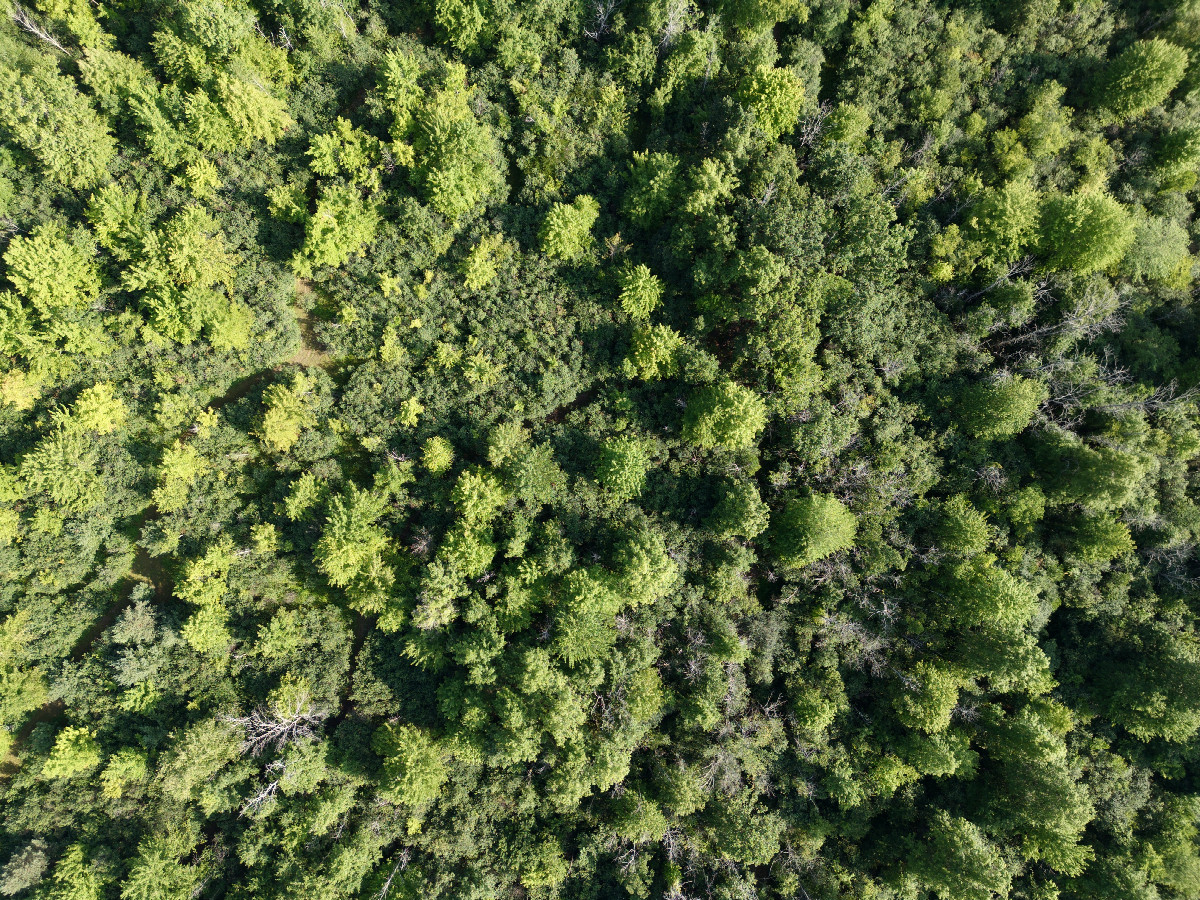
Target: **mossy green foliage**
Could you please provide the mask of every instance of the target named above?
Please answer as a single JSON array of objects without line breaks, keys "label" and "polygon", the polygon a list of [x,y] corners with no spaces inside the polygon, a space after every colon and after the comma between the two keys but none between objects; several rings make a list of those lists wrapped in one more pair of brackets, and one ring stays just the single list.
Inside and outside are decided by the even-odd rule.
[{"label": "mossy green foliage", "polygon": [[1200,546],[1200,308],[1194,298],[1200,149],[1200,5],[1123,2],[936,3],[931,0],[744,0],[557,3],[534,0],[361,4],[316,0],[163,0],[155,5],[39,0],[6,6],[0,36],[0,895],[36,900],[761,898],[765,900],[1182,900],[1200,895],[1200,665],[1195,547]]}]

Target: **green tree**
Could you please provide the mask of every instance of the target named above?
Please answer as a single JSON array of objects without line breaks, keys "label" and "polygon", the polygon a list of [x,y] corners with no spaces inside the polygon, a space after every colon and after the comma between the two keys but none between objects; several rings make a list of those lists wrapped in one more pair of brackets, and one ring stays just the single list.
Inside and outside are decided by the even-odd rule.
[{"label": "green tree", "polygon": [[775,556],[785,565],[791,567],[804,567],[853,546],[857,528],[856,516],[835,497],[818,493],[789,501],[782,510],[772,517],[770,543]]},{"label": "green tree", "polygon": [[603,577],[588,570],[574,570],[565,577],[560,588],[555,621],[555,636],[553,646],[555,653],[571,667],[604,656],[615,641],[614,617],[620,605],[620,597],[611,590]]},{"label": "green tree", "polygon": [[183,508],[187,502],[188,490],[198,477],[206,471],[208,466],[194,447],[176,441],[174,445],[164,451],[160,468],[159,483],[152,496],[153,501],[160,512],[172,512]]},{"label": "green tree", "polygon": [[1040,248],[1048,266],[1053,269],[1072,269],[1081,274],[1106,268],[1119,262],[1135,238],[1135,224],[1127,210],[1108,194],[1092,193],[1051,195],[1042,204],[1040,235]]},{"label": "green tree", "polygon": [[753,113],[755,124],[767,134],[769,140],[774,140],[792,131],[798,122],[805,100],[804,86],[799,77],[790,69],[760,65],[752,71],[741,87],[738,98],[747,109]]},{"label": "green tree", "polygon": [[657,152],[634,152],[628,176],[628,191],[624,204],[624,213],[636,224],[643,227],[651,227],[660,223],[677,204],[679,189],[679,159],[672,154]]},{"label": "green tree", "polygon": [[623,310],[634,320],[646,320],[660,303],[663,293],[663,286],[660,280],[650,272],[649,268],[644,265],[638,265],[624,272],[621,279],[621,289],[619,301]]},{"label": "green tree", "polygon": [[460,51],[469,52],[476,48],[487,21],[487,8],[474,0],[436,0],[434,17],[442,39]]},{"label": "green tree", "polygon": [[454,449],[447,439],[441,436],[435,436],[426,440],[423,446],[422,455],[422,465],[432,474],[440,474],[446,471],[452,466],[454,459]]},{"label": "green tree", "polygon": [[61,778],[70,777],[94,769],[99,766],[103,758],[102,752],[93,732],[81,727],[68,726],[57,735],[55,744],[43,768],[43,774],[50,778]]},{"label": "green tree", "polygon": [[1188,53],[1182,48],[1159,38],[1134,42],[1108,64],[1098,82],[1097,98],[1100,105],[1118,122],[1124,122],[1162,103],[1184,76],[1188,62]]},{"label": "green tree", "polygon": [[371,568],[374,563],[382,558],[388,547],[387,534],[374,523],[383,514],[384,508],[379,499],[370,492],[361,491],[351,486],[346,494],[335,496],[330,500],[328,518],[314,552],[314,557],[319,568],[334,586],[346,587]]},{"label": "green tree", "polygon": [[675,374],[678,368],[678,354],[684,343],[683,338],[669,326],[663,325],[635,326],[630,354],[625,363],[625,369],[628,374],[647,381],[670,377]]},{"label": "green tree", "polygon": [[739,537],[752,540],[767,529],[769,522],[769,509],[762,500],[757,487],[752,480],[739,480],[729,482],[714,508],[708,526],[724,538]]},{"label": "green tree", "polygon": [[689,400],[683,423],[683,438],[706,448],[743,449],[752,446],[758,433],[766,425],[766,407],[762,400],[750,389],[731,381],[724,381],[700,390]]},{"label": "green tree", "polygon": [[87,189],[107,178],[107,169],[117,146],[105,124],[84,95],[79,92],[73,80],[44,67],[23,74],[15,66],[8,66],[0,75],[0,124],[16,145],[33,156],[41,167],[54,179],[70,188]]},{"label": "green tree", "polygon": [[597,467],[597,478],[615,499],[624,500],[638,496],[643,490],[647,473],[652,466],[649,449],[645,443],[637,438],[624,436],[606,442],[600,452]]},{"label": "green tree", "polygon": [[289,384],[274,382],[262,393],[265,409],[257,432],[259,439],[268,450],[275,453],[286,453],[299,439],[301,431],[316,424],[316,419],[311,407],[312,382],[307,376],[297,373]]},{"label": "green tree", "polygon": [[936,662],[921,661],[904,677],[905,689],[893,702],[900,721],[907,726],[931,734],[943,733],[949,726],[952,713],[958,701],[960,681],[955,674]]},{"label": "green tree", "polygon": [[570,204],[556,203],[549,211],[539,232],[539,238],[543,252],[552,258],[570,261],[578,259],[588,251],[592,243],[591,230],[599,214],[599,203],[590,196],[580,195]]},{"label": "green tree", "polygon": [[917,847],[912,860],[912,868],[919,879],[940,896],[957,900],[992,900],[997,896],[1007,896],[1013,875],[999,848],[992,844],[978,827],[965,819],[951,816],[943,810],[935,810],[931,818],[928,836]]},{"label": "green tree", "polygon": [[1032,183],[1026,180],[1015,180],[987,192],[974,209],[968,221],[970,236],[981,245],[985,259],[1006,264],[1017,259],[1033,246],[1038,234],[1040,198]]},{"label": "green tree", "polygon": [[293,269],[301,276],[308,277],[318,266],[340,266],[375,238],[379,217],[375,204],[363,199],[359,190],[349,185],[333,185],[325,187],[317,201],[316,211],[306,219],[305,243],[292,260]]},{"label": "green tree", "polygon": [[413,142],[417,163],[413,177],[433,208],[453,222],[458,222],[488,202],[501,197],[506,188],[503,176],[503,157],[495,136],[489,127],[477,118],[469,103],[471,96],[466,84],[467,70],[457,63],[447,66],[441,89],[428,96],[416,110]]},{"label": "green tree", "polygon": [[1049,392],[1041,382],[1019,376],[1013,376],[996,382],[971,385],[962,391],[955,408],[966,431],[973,436],[985,439],[1005,438],[1016,434],[1028,427],[1034,414],[1047,398]]},{"label": "green tree", "polygon": [[973,555],[983,551],[989,542],[992,534],[985,515],[974,507],[965,495],[960,494],[950,498],[941,505],[941,518],[936,527],[936,536],[940,547],[950,552],[966,555]]},{"label": "green tree", "polygon": [[439,747],[438,743],[425,731],[414,726],[395,723],[386,725],[374,733],[371,746],[384,758],[384,789],[400,802],[413,807],[421,807],[437,798],[448,778],[446,755]]}]

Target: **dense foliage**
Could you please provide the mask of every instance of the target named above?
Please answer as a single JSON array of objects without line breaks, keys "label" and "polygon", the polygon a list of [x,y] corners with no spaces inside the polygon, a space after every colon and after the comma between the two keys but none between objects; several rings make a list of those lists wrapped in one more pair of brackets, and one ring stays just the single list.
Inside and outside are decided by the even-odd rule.
[{"label": "dense foliage", "polygon": [[1200,138],[1199,0],[132,0],[10,0],[0,43],[0,894],[49,900],[232,898],[776,898],[890,900],[1177,900],[1200,897],[1200,322],[1196,299]]}]

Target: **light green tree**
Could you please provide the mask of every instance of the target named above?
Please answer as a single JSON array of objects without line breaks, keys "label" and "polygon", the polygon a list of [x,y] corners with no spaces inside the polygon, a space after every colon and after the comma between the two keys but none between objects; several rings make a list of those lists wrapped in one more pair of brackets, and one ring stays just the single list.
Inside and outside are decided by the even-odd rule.
[{"label": "light green tree", "polygon": [[662,282],[652,274],[647,266],[640,264],[622,274],[619,301],[623,310],[634,320],[646,320],[660,303],[663,292]]},{"label": "light green tree", "polygon": [[837,498],[827,494],[816,493],[789,501],[783,509],[772,517],[770,541],[773,552],[784,565],[791,567],[803,567],[853,546],[857,528],[855,516]]},{"label": "light green tree", "polygon": [[804,104],[805,94],[803,84],[798,76],[790,69],[759,65],[741,85],[738,96],[744,107],[753,113],[756,125],[765,132],[772,141],[792,131],[797,123]]},{"label": "light green tree", "polygon": [[387,534],[374,523],[384,512],[383,504],[372,493],[359,490],[351,486],[346,494],[335,496],[330,500],[328,518],[314,552],[314,557],[319,568],[334,586],[345,587],[349,585],[383,556],[388,546]]},{"label": "light green tree", "polygon": [[1022,431],[1029,426],[1032,417],[1048,396],[1047,388],[1040,381],[1014,376],[990,384],[986,383],[975,384],[962,391],[955,408],[965,430],[975,437],[990,439],[1009,437]]},{"label": "light green tree", "polygon": [[1111,196],[1101,192],[1051,195],[1042,204],[1040,235],[1040,248],[1048,266],[1053,269],[1072,269],[1082,274],[1106,268],[1120,261],[1134,240],[1135,224],[1127,210]]},{"label": "light green tree", "polygon": [[645,442],[633,437],[624,436],[605,442],[600,451],[597,466],[597,478],[615,499],[624,500],[638,496],[643,490],[647,473],[652,465],[649,450]]},{"label": "light green tree", "polygon": [[383,726],[372,736],[372,746],[384,759],[384,789],[397,800],[409,806],[420,807],[436,799],[448,778],[446,755],[439,747],[437,742],[425,731],[412,725],[394,723]]},{"label": "light green tree", "polygon": [[643,227],[657,226],[674,208],[678,200],[679,186],[679,159],[672,153],[635,151],[629,170],[628,188],[623,207],[625,214],[636,224]]},{"label": "light green tree", "polygon": [[978,827],[965,819],[952,816],[938,809],[933,816],[927,839],[919,844],[911,865],[917,877],[941,897],[963,900],[991,900],[998,896],[1007,896],[1013,875],[999,848],[992,844]]},{"label": "light green tree", "polygon": [[187,504],[188,490],[198,477],[208,469],[208,464],[191,444],[184,444],[178,440],[164,451],[160,467],[159,482],[151,498],[160,512],[172,512],[183,508]]},{"label": "light green tree", "polygon": [[443,436],[435,436],[426,440],[423,446],[422,457],[422,464],[432,474],[440,474],[448,470],[454,462],[454,451],[452,445]]},{"label": "light green tree", "polygon": [[23,74],[16,66],[7,66],[0,74],[0,124],[20,148],[31,154],[52,178],[71,188],[85,189],[100,183],[107,175],[107,168],[117,146],[104,122],[72,80],[44,66]]},{"label": "light green tree", "polygon": [[685,440],[707,448],[742,449],[752,446],[758,434],[766,425],[766,407],[762,400],[750,389],[731,381],[723,381],[715,385],[700,390],[689,400],[683,423],[683,436]]},{"label": "light green tree", "polygon": [[757,487],[752,480],[739,480],[729,482],[714,508],[708,526],[722,537],[740,537],[751,540],[767,529],[769,522],[769,509],[762,500]]},{"label": "light green tree", "polygon": [[678,354],[684,343],[683,338],[668,325],[639,325],[634,330],[630,354],[625,364],[626,374],[648,381],[669,377],[675,374],[678,368]]},{"label": "light green tree", "polygon": [[102,762],[103,754],[93,732],[81,727],[68,726],[57,735],[55,744],[43,768],[43,775],[49,778],[65,778],[94,769]]},{"label": "light green tree", "polygon": [[907,726],[931,734],[943,733],[949,726],[952,712],[958,701],[960,679],[939,662],[921,661],[905,677],[906,687],[893,701],[899,720]]},{"label": "light green tree", "polygon": [[543,252],[550,257],[572,262],[584,255],[592,245],[591,229],[599,215],[599,203],[590,196],[580,195],[570,204],[556,203],[549,211],[539,232],[539,238]]},{"label": "light green tree", "polygon": [[300,276],[307,277],[319,266],[340,266],[375,237],[380,217],[374,203],[363,198],[360,190],[350,185],[336,184],[324,188],[317,202],[316,211],[307,218],[304,244],[292,259],[292,267]]},{"label": "light green tree", "polygon": [[315,416],[311,408],[312,381],[306,376],[298,372],[289,384],[278,382],[271,384],[263,394],[263,401],[266,406],[257,434],[260,441],[270,452],[285,453],[298,441],[302,430],[316,424]]},{"label": "light green tree", "polygon": [[1134,42],[1108,64],[1099,81],[1098,101],[1116,122],[1124,122],[1162,103],[1184,76],[1188,62],[1188,52],[1181,47],[1159,38]]}]

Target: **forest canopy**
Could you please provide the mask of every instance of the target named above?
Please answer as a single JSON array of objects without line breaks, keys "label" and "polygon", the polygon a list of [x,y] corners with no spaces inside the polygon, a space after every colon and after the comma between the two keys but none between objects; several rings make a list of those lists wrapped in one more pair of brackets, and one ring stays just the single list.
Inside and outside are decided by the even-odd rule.
[{"label": "forest canopy", "polygon": [[0,19],[0,895],[35,900],[538,900],[1192,900],[1200,896],[1200,322],[1197,301],[1200,177],[1200,0],[9,0]]}]

